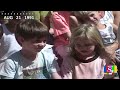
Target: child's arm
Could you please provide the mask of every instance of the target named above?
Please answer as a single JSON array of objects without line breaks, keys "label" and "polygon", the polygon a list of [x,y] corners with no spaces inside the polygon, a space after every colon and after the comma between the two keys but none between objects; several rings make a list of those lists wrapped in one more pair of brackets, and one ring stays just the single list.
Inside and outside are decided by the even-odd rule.
[{"label": "child's arm", "polygon": [[61,66],[61,74],[63,79],[74,79],[71,77],[73,77],[72,73],[74,69],[74,67],[72,63],[73,63],[73,61],[71,57],[69,56],[65,59],[67,60],[63,60],[63,62]]},{"label": "child's arm", "polygon": [[49,59],[45,60],[45,64],[48,72],[51,77],[51,79],[62,79],[61,75],[60,74],[60,68],[57,61],[58,59],[54,53],[53,54],[54,51],[50,53],[51,58],[50,56]]},{"label": "child's arm", "polygon": [[72,15],[70,17],[70,28],[72,32],[72,28],[73,29],[79,25],[79,23],[76,17]]},{"label": "child's arm", "polygon": [[0,70],[0,75],[1,79],[14,79],[15,73],[16,73],[15,66],[14,62],[10,59],[8,59],[6,60],[1,63]]},{"label": "child's arm", "polygon": [[117,39],[112,45],[108,46],[105,48],[108,53],[111,54],[111,55],[114,60],[115,56],[115,52],[118,48],[118,44]]},{"label": "child's arm", "polygon": [[[52,60],[54,61],[48,62],[51,64],[49,68],[48,66],[49,70],[50,74],[51,72],[51,78],[54,79],[62,79],[61,75],[60,74],[60,68],[56,59]],[[56,57],[55,56],[55,58],[56,58]]]},{"label": "child's arm", "polygon": [[49,62],[50,65],[48,65],[47,69],[48,67],[48,71],[51,75],[51,78],[54,79],[62,79],[60,73],[60,69],[58,65],[57,60],[53,60],[53,62]]},{"label": "child's arm", "polygon": [[71,36],[71,32],[67,32],[63,35],[70,40]]},{"label": "child's arm", "polygon": [[13,79],[13,78],[5,76],[0,75],[0,79]]},{"label": "child's arm", "polygon": [[51,78],[54,79],[62,79],[60,73],[61,72],[55,72],[51,74]]},{"label": "child's arm", "polygon": [[48,28],[49,30],[50,28],[50,22],[51,12],[49,11],[47,15],[45,17],[44,21],[43,21]]},{"label": "child's arm", "polygon": [[120,22],[119,24],[117,33],[117,37],[119,46],[120,48]]},{"label": "child's arm", "polygon": [[[68,23],[65,18],[67,18],[58,14],[60,13],[56,12],[53,12],[55,13],[52,13],[52,20],[53,26],[55,30],[55,34],[54,32],[55,37],[62,35],[66,38],[70,39],[71,37],[71,33],[69,25],[69,21]],[[68,17],[69,17],[69,16],[68,15]]]},{"label": "child's arm", "polygon": [[53,12],[51,11],[49,11],[45,18],[43,22],[44,22],[44,24],[48,27],[49,31],[50,34],[53,35],[54,35],[54,31],[52,27],[51,29],[50,22],[51,24],[50,19]]},{"label": "child's arm", "polygon": [[118,30],[118,26],[112,23],[111,24],[113,27],[113,31],[115,34],[117,38],[116,37],[116,41],[112,44],[106,47],[106,51],[111,54],[114,59],[115,55],[115,52],[118,48],[118,34],[117,36]]},{"label": "child's arm", "polygon": [[115,57],[115,52],[118,48],[118,33],[117,35],[118,31],[118,26],[112,23],[110,23],[113,27],[113,31],[116,36],[116,39],[114,43],[108,46],[106,46],[106,50],[110,55],[111,53],[111,55],[114,61]]}]

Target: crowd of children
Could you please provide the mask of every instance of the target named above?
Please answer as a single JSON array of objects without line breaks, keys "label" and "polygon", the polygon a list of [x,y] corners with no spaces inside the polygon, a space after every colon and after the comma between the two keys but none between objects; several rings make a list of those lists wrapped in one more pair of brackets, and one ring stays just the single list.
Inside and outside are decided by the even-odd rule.
[{"label": "crowd of children", "polygon": [[[120,19],[120,11],[26,11],[26,13],[33,13],[34,19],[23,19],[25,18],[17,19],[11,19],[5,20],[0,16],[0,79],[114,79],[119,78],[120,74],[120,49],[119,51],[120,33],[119,25]],[[108,74],[105,74],[105,66],[108,66],[108,71],[113,68],[109,68],[110,65],[115,65],[119,68],[115,74],[114,70],[111,72],[107,72]],[[108,75],[109,73],[113,74]]]}]

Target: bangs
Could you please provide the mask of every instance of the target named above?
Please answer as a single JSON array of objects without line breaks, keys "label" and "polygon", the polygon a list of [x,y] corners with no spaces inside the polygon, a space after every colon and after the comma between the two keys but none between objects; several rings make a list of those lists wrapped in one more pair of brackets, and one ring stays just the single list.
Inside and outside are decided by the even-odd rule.
[{"label": "bangs", "polygon": [[37,38],[47,37],[49,32],[48,33],[48,28],[44,25],[41,23],[35,21],[31,22],[33,21],[29,22],[25,22],[18,24],[16,28],[17,28],[16,33],[16,35],[23,37],[25,40],[28,40],[36,37]]},{"label": "bangs", "polygon": [[33,38],[36,37],[36,38],[40,38],[47,37],[49,33],[48,30],[46,31],[42,29],[42,30],[37,31],[39,32],[35,32],[31,34]]}]

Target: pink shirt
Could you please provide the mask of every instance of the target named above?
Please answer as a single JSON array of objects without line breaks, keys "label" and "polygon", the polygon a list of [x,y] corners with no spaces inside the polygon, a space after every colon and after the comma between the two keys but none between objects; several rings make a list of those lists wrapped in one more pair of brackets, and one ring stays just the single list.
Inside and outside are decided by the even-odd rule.
[{"label": "pink shirt", "polygon": [[81,63],[75,60],[71,57],[72,58],[68,57],[67,60],[64,60],[61,68],[63,75],[64,76],[63,79],[102,79],[104,76],[104,67],[106,63],[105,64],[105,59],[102,59],[99,57],[95,60],[88,63]]},{"label": "pink shirt", "polygon": [[69,19],[70,13],[67,11],[57,11],[59,12],[55,12],[53,13],[51,18],[53,25],[55,39],[54,43],[55,41],[55,46],[60,45],[65,45],[69,43],[68,39],[66,37],[65,38],[63,34],[69,32],[70,32],[69,23]]}]

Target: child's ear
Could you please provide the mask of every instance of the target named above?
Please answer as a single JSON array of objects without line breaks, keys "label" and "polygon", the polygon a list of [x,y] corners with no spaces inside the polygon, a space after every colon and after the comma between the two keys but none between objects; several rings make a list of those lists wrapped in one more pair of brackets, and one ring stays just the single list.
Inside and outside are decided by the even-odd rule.
[{"label": "child's ear", "polygon": [[19,36],[16,38],[18,42],[22,47],[22,43],[25,41],[23,37]]}]

